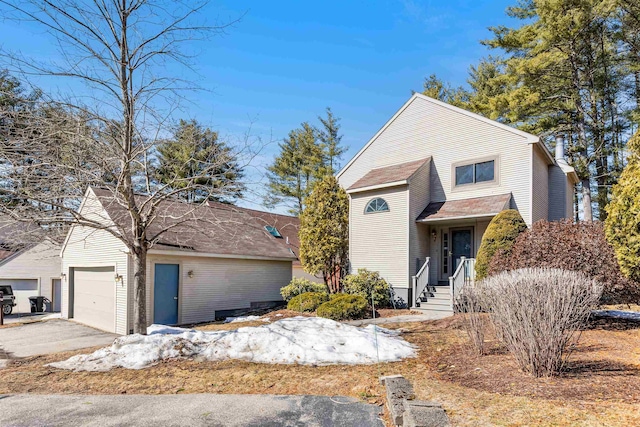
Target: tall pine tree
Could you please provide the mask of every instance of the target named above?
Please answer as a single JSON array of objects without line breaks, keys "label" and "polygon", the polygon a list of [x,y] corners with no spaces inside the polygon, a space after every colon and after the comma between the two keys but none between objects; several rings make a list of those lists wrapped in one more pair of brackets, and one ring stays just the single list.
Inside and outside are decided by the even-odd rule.
[{"label": "tall pine tree", "polygon": [[279,144],[280,152],[272,165],[268,167],[267,175],[269,188],[269,192],[265,199],[265,205],[270,208],[279,205],[285,205],[289,207],[289,212],[294,215],[298,215],[304,210],[304,200],[309,194],[315,182],[323,176],[326,165],[326,158],[324,154],[322,145],[319,143],[316,129],[305,121],[300,128],[291,131],[288,136]]},{"label": "tall pine tree", "polygon": [[[244,186],[242,182],[243,172],[236,156],[230,148],[218,138],[218,133],[204,127],[194,120],[186,121],[181,119],[172,138],[159,143],[157,148],[159,165],[156,171],[156,177],[160,184],[170,184],[181,199],[193,203],[201,203],[212,193],[211,188],[225,189],[215,196],[215,200],[228,203],[233,202],[242,196]],[[185,188],[189,190],[179,191]]]},{"label": "tall pine tree", "polygon": [[326,108],[326,118],[319,116],[318,118],[322,125],[317,130],[318,139],[322,143],[322,147],[324,154],[326,166],[326,173],[332,175],[336,172],[339,166],[337,163],[346,149],[340,145],[342,137],[339,133],[340,127],[339,123],[340,119],[335,116],[329,107]]}]

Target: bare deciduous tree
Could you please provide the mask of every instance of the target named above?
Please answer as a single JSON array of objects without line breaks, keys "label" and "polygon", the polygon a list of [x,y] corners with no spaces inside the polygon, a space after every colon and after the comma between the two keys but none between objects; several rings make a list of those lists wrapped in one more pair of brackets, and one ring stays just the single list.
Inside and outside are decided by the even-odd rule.
[{"label": "bare deciduous tree", "polygon": [[[145,292],[147,252],[165,232],[196,219],[198,206],[180,210],[162,208],[163,204],[173,203],[177,192],[193,191],[214,197],[224,196],[226,188],[201,185],[201,176],[175,177],[162,183],[154,182],[155,144],[166,136],[186,91],[197,89],[191,82],[177,77],[190,67],[194,42],[222,32],[231,23],[215,26],[198,24],[205,2],[148,0],[0,0],[0,11],[7,17],[30,22],[45,30],[58,45],[59,60],[43,63],[14,52],[1,52],[9,70],[25,80],[35,75],[70,79],[74,93],[56,98],[43,96],[34,107],[25,111],[0,111],[4,118],[0,136],[0,210],[14,219],[50,228],[62,224],[83,226],[107,231],[122,241],[130,252],[134,265],[134,332],[146,334]],[[89,185],[105,188],[102,196],[126,214],[127,227],[108,227],[94,216],[79,213],[80,201]],[[213,158],[209,164],[201,165],[200,174],[209,177],[223,166]]]}]

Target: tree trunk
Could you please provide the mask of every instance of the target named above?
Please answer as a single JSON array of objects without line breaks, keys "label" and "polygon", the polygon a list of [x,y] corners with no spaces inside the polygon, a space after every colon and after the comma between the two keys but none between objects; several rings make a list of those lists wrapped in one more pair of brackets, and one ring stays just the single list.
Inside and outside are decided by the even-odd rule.
[{"label": "tree trunk", "polygon": [[591,183],[589,178],[584,178],[581,180],[582,188],[583,220],[589,222],[593,221],[592,204],[591,187]]},{"label": "tree trunk", "polygon": [[146,307],[146,270],[147,248],[141,248],[133,254],[134,270],[133,287],[134,285],[134,333],[146,335],[147,330]]}]

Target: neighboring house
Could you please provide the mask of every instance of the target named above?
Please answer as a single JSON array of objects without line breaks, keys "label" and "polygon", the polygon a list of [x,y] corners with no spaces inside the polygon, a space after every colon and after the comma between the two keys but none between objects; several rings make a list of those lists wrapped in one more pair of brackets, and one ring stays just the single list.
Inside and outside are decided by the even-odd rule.
[{"label": "neighboring house", "polygon": [[[209,321],[253,308],[268,306],[281,302],[280,288],[289,283],[292,277],[292,265],[297,259],[291,244],[297,219],[284,216],[264,213],[219,203],[196,207],[180,201],[170,200],[159,205],[158,217],[149,231],[150,236],[165,228],[171,230],[162,234],[149,252],[146,264],[147,281],[146,294],[148,323],[175,324],[189,324]],[[70,229],[61,251],[63,279],[62,286],[62,316],[108,331],[124,334],[131,333],[133,326],[133,260],[124,244],[108,230],[128,234],[128,213],[115,202],[108,190],[89,188],[80,209],[82,215],[104,224],[104,229],[75,226]]]},{"label": "neighboring house", "polygon": [[540,219],[555,220],[572,217],[574,186],[579,179],[564,159],[562,138],[557,141],[556,157],[552,156],[540,138],[420,94],[414,94],[408,101],[348,163],[336,176],[350,198],[350,259],[352,271],[362,268],[378,271],[392,286],[398,298],[410,305],[429,309],[451,311],[452,292],[457,293],[465,280],[473,280],[474,260],[484,232],[493,216],[505,209],[518,209],[528,226]]},{"label": "neighboring house", "polygon": [[25,227],[21,225],[2,220],[0,224],[0,285],[11,285],[16,298],[17,306],[13,308],[14,312],[26,313],[30,312],[29,297],[42,295],[52,301],[52,311],[60,311],[61,297],[61,285],[60,281],[61,269],[61,260],[59,256],[60,244],[46,238],[41,243],[28,243],[34,239],[26,238],[29,233]]}]

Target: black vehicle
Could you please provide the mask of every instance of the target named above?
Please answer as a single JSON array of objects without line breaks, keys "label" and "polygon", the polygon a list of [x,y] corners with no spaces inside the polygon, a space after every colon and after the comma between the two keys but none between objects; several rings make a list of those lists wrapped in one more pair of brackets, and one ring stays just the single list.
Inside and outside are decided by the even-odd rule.
[{"label": "black vehicle", "polygon": [[15,296],[12,289],[11,285],[0,285],[0,290],[3,294],[3,298],[2,309],[5,315],[11,314],[13,309],[16,305],[15,300]]}]

